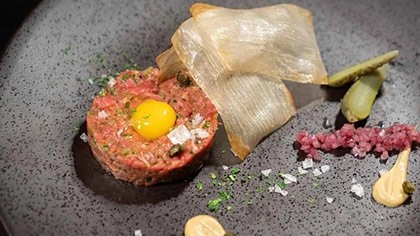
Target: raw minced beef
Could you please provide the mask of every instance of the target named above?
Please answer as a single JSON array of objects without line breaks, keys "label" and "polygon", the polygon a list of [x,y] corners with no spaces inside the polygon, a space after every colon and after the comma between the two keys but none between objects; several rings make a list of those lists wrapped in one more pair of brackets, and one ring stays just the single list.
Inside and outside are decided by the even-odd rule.
[{"label": "raw minced beef", "polygon": [[409,147],[414,143],[420,143],[420,133],[416,131],[415,126],[399,124],[395,124],[387,128],[371,127],[355,128],[353,124],[345,124],[342,128],[333,132],[310,134],[306,131],[301,131],[297,133],[297,141],[300,145],[300,150],[307,154],[307,156],[316,159],[321,159],[317,151],[320,150],[328,152],[339,148],[349,148],[351,149],[350,153],[356,157],[365,157],[368,152],[375,152],[380,154],[381,159],[386,160],[388,157],[390,151],[396,150],[400,151]]}]

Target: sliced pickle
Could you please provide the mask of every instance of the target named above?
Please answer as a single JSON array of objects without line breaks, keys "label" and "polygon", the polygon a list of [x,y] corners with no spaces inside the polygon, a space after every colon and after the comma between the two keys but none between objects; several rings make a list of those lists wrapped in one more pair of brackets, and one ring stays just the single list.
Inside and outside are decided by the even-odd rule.
[{"label": "sliced pickle", "polygon": [[368,117],[371,111],[373,104],[381,86],[383,82],[387,75],[387,70],[388,64],[386,64],[371,72],[360,77],[350,88],[346,93],[342,101],[341,106],[341,110],[343,114],[349,122],[353,123],[364,119]]},{"label": "sliced pickle", "polygon": [[328,77],[328,85],[334,87],[339,87],[344,85],[352,81],[357,77],[368,73],[373,71],[377,68],[395,59],[398,55],[398,50],[394,50],[389,52],[365,61],[347,68],[332,75]]}]

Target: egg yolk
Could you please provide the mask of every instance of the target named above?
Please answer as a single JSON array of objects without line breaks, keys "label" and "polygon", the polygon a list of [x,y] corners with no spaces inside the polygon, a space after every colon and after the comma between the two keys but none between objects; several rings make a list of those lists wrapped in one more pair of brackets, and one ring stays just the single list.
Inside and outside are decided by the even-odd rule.
[{"label": "egg yolk", "polygon": [[140,104],[135,110],[131,117],[131,122],[133,127],[139,135],[148,140],[152,140],[160,137],[168,133],[170,129],[174,126],[176,119],[176,114],[173,108],[168,104],[164,102],[158,101],[152,99],[148,99]]}]

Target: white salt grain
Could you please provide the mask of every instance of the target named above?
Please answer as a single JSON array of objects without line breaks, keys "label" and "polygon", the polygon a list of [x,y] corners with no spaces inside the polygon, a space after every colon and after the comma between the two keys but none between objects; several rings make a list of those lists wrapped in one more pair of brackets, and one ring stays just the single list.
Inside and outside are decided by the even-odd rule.
[{"label": "white salt grain", "polygon": [[329,198],[327,195],[326,200],[328,203],[332,203],[334,200],[334,198],[330,197]]},{"label": "white salt grain", "polygon": [[135,230],[134,235],[137,236],[142,236],[142,232],[139,228],[138,230]]},{"label": "white salt grain", "polygon": [[84,133],[83,132],[80,136],[81,139],[85,142],[89,141],[88,140],[88,136]]},{"label": "white salt grain", "polygon": [[362,198],[364,195],[364,191],[363,186],[359,183],[355,184],[354,183],[351,187],[351,192],[353,193],[360,198]]},{"label": "white salt grain", "polygon": [[280,175],[284,180],[285,184],[295,183],[297,182],[297,178],[294,176],[290,174],[280,174]]},{"label": "white salt grain", "polygon": [[186,141],[192,138],[191,135],[191,134],[188,129],[185,125],[180,125],[170,132],[167,136],[173,144],[181,144],[181,145]]},{"label": "white salt grain", "polygon": [[203,117],[199,114],[201,113],[196,113],[198,114],[195,114],[192,120],[192,123],[193,127],[197,127],[203,120]]},{"label": "white salt grain", "polygon": [[315,168],[312,173],[313,173],[314,176],[319,176],[323,173],[317,168]]},{"label": "white salt grain", "polygon": [[108,115],[105,111],[101,110],[102,111],[98,112],[98,116],[100,119],[104,119],[104,118],[108,117]]},{"label": "white salt grain", "polygon": [[306,158],[302,163],[303,170],[304,169],[308,169],[313,167],[313,160],[310,158]]},{"label": "white salt grain", "polygon": [[261,174],[262,174],[266,177],[268,177],[272,170],[273,169],[268,169],[264,170],[261,170]]},{"label": "white salt grain", "polygon": [[330,170],[330,166],[328,165],[324,165],[322,166],[321,167],[321,171],[324,173]]},{"label": "white salt grain", "polygon": [[281,195],[286,196],[288,193],[288,191],[281,189],[279,185],[276,184],[274,188],[274,192],[276,193],[280,193]]},{"label": "white salt grain", "polygon": [[301,175],[309,173],[308,172],[308,171],[299,166],[298,169],[298,173]]},{"label": "white salt grain", "polygon": [[109,77],[108,76],[109,80],[107,83],[108,86],[112,88],[116,83],[116,79],[115,81],[114,77],[110,76]]}]

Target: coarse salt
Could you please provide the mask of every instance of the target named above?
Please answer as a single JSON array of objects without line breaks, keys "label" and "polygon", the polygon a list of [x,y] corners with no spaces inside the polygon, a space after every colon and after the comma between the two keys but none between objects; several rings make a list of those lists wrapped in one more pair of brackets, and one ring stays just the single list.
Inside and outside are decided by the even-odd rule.
[{"label": "coarse salt", "polygon": [[109,77],[108,76],[109,80],[107,83],[108,86],[112,88],[116,83],[116,81],[114,77],[110,76]]},{"label": "coarse salt", "polygon": [[309,173],[308,172],[308,171],[299,166],[298,169],[298,173],[301,175]]},{"label": "coarse salt", "polygon": [[98,112],[98,116],[100,119],[104,119],[104,118],[108,117],[108,115],[105,111],[101,110],[102,111]]},{"label": "coarse salt", "polygon": [[179,125],[179,126],[172,130],[167,136],[173,144],[181,144],[181,145],[186,141],[192,138],[191,134],[188,129],[185,125]]},{"label": "coarse salt", "polygon": [[206,130],[199,128],[197,128],[190,131],[190,132],[192,136],[192,137],[200,139],[203,139],[209,137],[210,135]]},{"label": "coarse salt", "polygon": [[334,198],[326,196],[326,200],[328,203],[332,203],[334,200]]},{"label": "coarse salt", "polygon": [[313,173],[314,176],[319,176],[323,173],[317,168],[315,168],[312,173]]},{"label": "coarse salt", "polygon": [[273,169],[265,169],[267,170],[262,170],[260,171],[261,173],[262,174],[266,177],[268,177],[272,170]]},{"label": "coarse salt", "polygon": [[280,176],[284,179],[284,183],[286,184],[295,183],[297,182],[297,178],[294,176],[290,174],[280,174]]},{"label": "coarse salt", "polygon": [[89,141],[88,140],[88,135],[87,137],[86,133],[82,133],[80,136],[80,140],[81,139],[85,142]]},{"label": "coarse salt", "polygon": [[303,170],[304,168],[305,170],[313,167],[313,162],[312,158],[306,158],[302,163]]},{"label": "coarse salt", "polygon": [[359,183],[355,183],[357,184],[353,184],[351,187],[351,192],[353,193],[360,198],[362,198],[364,195],[364,191],[363,186]]},{"label": "coarse salt", "polygon": [[134,235],[137,236],[142,236],[142,231],[139,229],[138,229],[134,231]]},{"label": "coarse salt", "polygon": [[192,121],[192,123],[193,127],[197,127],[203,120],[203,117],[199,114],[201,113],[198,113],[194,115]]},{"label": "coarse salt", "polygon": [[288,193],[289,192],[285,190],[280,188],[280,186],[276,184],[274,188],[274,192],[276,193],[280,193],[281,195],[286,196]]},{"label": "coarse salt", "polygon": [[330,166],[328,165],[324,165],[322,166],[321,167],[321,171],[324,173],[330,170]]}]

